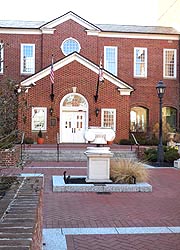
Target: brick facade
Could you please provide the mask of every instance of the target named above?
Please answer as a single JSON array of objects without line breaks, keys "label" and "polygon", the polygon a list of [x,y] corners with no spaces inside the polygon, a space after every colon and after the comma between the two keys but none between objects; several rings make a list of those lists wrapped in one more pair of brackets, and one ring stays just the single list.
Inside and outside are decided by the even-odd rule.
[{"label": "brick facade", "polygon": [[[4,73],[18,82],[23,86],[29,86],[31,87],[25,97],[30,108],[31,107],[47,107],[47,129],[43,132],[46,143],[56,143],[56,134],[59,133],[61,124],[60,109],[60,104],[63,97],[68,94],[73,92],[73,87],[76,87],[76,93],[80,94],[85,97],[88,103],[88,124],[85,126],[101,126],[101,113],[96,118],[95,109],[111,108],[116,109],[116,142],[129,137],[130,123],[130,109],[135,106],[146,108],[149,112],[148,127],[151,131],[154,125],[158,120],[159,112],[158,108],[159,102],[156,92],[156,85],[159,80],[163,80],[167,87],[166,93],[163,100],[163,105],[167,107],[171,107],[177,110],[177,129],[179,126],[179,42],[177,33],[160,32],[158,33],[137,31],[135,26],[133,31],[127,32],[118,31],[104,32],[73,13],[67,13],[67,14],[33,30],[31,35],[28,29],[22,34],[6,34],[0,30],[1,38],[7,45],[5,48],[5,63],[6,67]],[[108,72],[104,71],[107,76],[104,83],[99,88],[99,97],[97,103],[94,100],[98,75],[98,71],[94,69],[99,65],[100,57],[104,58],[104,46],[116,46],[118,50],[117,55],[118,66],[117,70],[118,74],[114,81],[113,76],[109,77]],[[26,43],[35,44],[36,74],[28,77],[20,74],[20,47],[21,43]],[[163,49],[177,49],[177,79],[163,79]],[[148,70],[146,78],[134,78],[134,47],[147,48]],[[80,54],[83,58],[82,62],[75,60],[67,63],[69,56],[65,57],[62,52],[61,47],[63,41],[69,37],[73,37],[79,42],[81,47]],[[24,111],[27,119],[24,125],[22,121],[22,113],[19,113],[19,128],[25,131],[26,137],[32,137],[36,142],[37,132],[32,131],[31,124],[32,113],[31,108],[28,110]],[[50,66],[52,53],[54,58],[54,72],[55,76],[54,91],[55,98],[53,104],[49,97],[51,90],[49,75],[42,73]],[[119,79],[125,86],[133,89],[128,95],[120,94],[117,88]],[[54,118],[56,122],[55,126],[50,126],[51,118]],[[60,62],[62,62],[62,66],[57,69],[55,67]],[[54,109],[52,117],[49,112],[51,107]],[[35,80],[36,86],[32,87],[31,84]],[[63,67],[63,60],[66,62]],[[87,61],[89,68],[85,63]]]}]

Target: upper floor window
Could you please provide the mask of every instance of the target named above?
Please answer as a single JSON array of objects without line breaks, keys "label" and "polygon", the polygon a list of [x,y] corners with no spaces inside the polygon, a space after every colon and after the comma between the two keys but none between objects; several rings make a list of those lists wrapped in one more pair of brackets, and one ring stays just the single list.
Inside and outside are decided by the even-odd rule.
[{"label": "upper floor window", "polygon": [[101,126],[104,127],[112,128],[115,132],[116,128],[116,109],[102,109],[101,112],[102,112],[101,115]]},{"label": "upper floor window", "polygon": [[163,58],[163,77],[168,78],[176,78],[176,64],[177,62],[176,49],[164,49]]},{"label": "upper floor window", "polygon": [[105,46],[104,49],[104,68],[110,72],[111,73],[117,76],[117,47],[107,46]]},{"label": "upper floor window", "polygon": [[64,40],[61,46],[61,49],[64,55],[66,56],[71,53],[76,51],[77,52],[79,53],[81,48],[79,43],[76,39],[72,38],[67,38],[69,39]]},{"label": "upper floor window", "polygon": [[134,76],[137,77],[147,77],[147,48],[134,48]]},{"label": "upper floor window", "polygon": [[35,45],[33,44],[21,44],[21,73],[24,74],[33,74],[35,71]]},{"label": "upper floor window", "polygon": [[4,44],[2,43],[0,43],[0,73],[3,73],[4,63]]}]

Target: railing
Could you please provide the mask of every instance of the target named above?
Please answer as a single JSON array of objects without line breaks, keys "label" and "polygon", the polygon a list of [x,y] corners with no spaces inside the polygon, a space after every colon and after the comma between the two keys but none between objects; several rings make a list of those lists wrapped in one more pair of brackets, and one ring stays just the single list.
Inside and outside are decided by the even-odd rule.
[{"label": "railing", "polygon": [[137,152],[139,158],[139,149],[140,145],[137,140],[134,134],[132,132],[131,134],[132,138],[134,142],[134,144],[131,143],[131,152],[132,150],[132,146],[135,145],[138,147],[138,154]]},{"label": "railing", "polygon": [[60,151],[60,142],[59,133],[57,133],[57,162],[59,162],[60,154],[59,149]]},{"label": "railing", "polygon": [[26,133],[22,132],[21,141],[20,145],[21,143],[21,153],[20,151],[21,159],[21,163],[23,159],[23,150],[24,138],[25,134]]}]

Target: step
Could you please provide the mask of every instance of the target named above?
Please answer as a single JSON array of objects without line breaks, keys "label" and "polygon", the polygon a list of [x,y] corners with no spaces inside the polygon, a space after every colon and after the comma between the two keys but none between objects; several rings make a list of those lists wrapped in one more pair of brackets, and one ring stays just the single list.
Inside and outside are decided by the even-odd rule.
[{"label": "step", "polygon": [[[36,161],[57,161],[58,157],[58,153],[57,150],[53,149],[43,149],[45,150],[39,149],[29,149],[23,151],[23,158],[27,159],[25,160]],[[87,156],[83,153],[87,150],[82,149],[76,150],[77,149],[69,150],[65,149],[67,150],[61,149],[63,150],[59,150],[59,160],[62,161],[87,161]],[[135,152],[133,151],[117,151],[113,150],[112,152],[113,154],[113,158],[129,158],[127,159],[137,160],[137,157]]]}]

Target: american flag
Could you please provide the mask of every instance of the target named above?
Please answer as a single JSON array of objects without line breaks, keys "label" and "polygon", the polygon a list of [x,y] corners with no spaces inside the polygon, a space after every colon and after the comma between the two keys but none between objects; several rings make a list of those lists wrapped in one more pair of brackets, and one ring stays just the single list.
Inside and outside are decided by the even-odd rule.
[{"label": "american flag", "polygon": [[102,83],[104,82],[103,72],[102,67],[103,69],[102,64],[102,56],[100,59],[99,72],[99,82],[103,82]]},{"label": "american flag", "polygon": [[50,79],[52,84],[54,84],[54,75],[53,62],[53,57],[52,55],[52,60],[50,74]]}]

